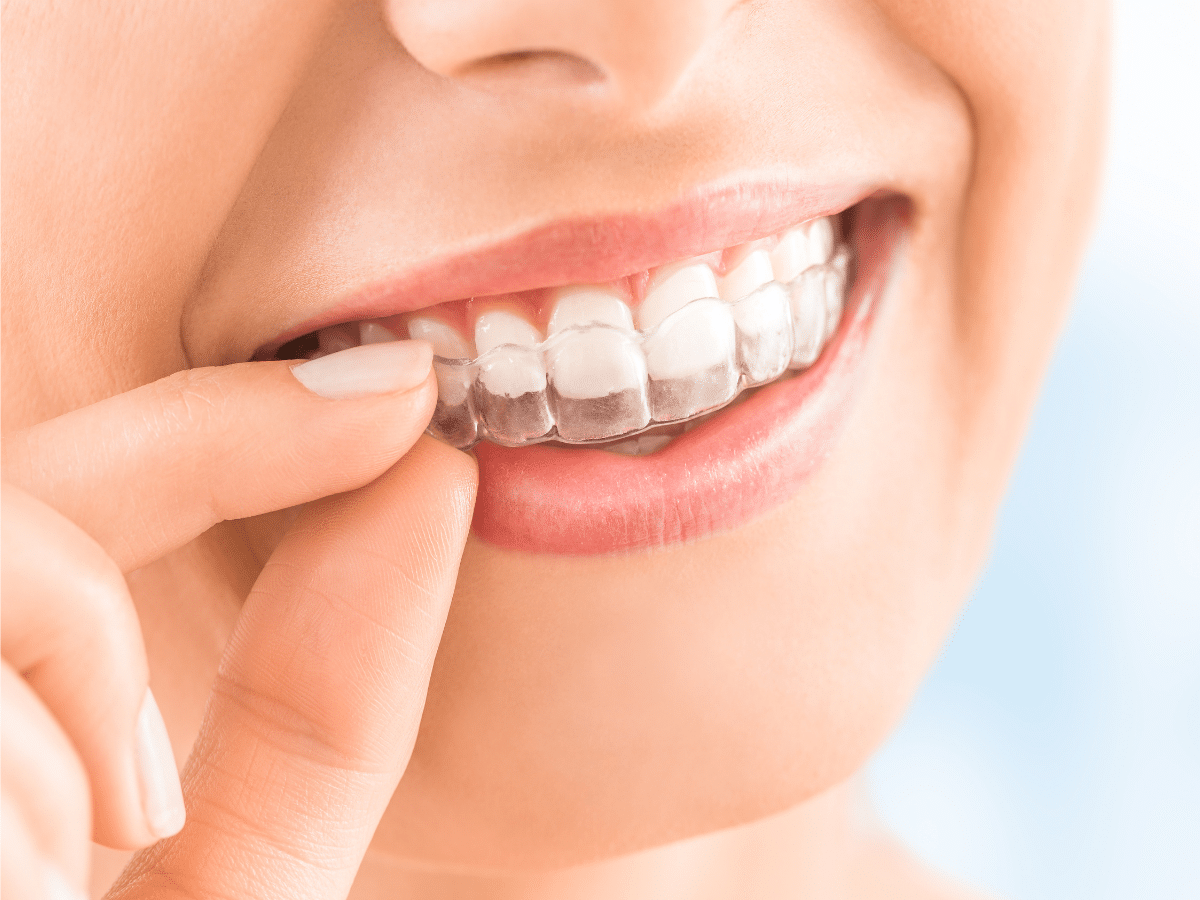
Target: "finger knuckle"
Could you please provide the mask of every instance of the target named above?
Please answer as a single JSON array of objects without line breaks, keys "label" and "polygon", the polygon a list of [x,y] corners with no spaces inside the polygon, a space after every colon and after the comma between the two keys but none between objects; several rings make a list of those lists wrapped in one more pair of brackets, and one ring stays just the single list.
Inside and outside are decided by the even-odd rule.
[{"label": "finger knuckle", "polygon": [[[121,706],[138,700],[148,678],[148,670],[139,621],[124,577],[114,562],[106,556],[85,561],[78,560],[65,585],[71,594],[70,615],[56,618],[42,654],[44,659],[57,658],[75,676],[103,682],[107,689],[96,693]],[[102,719],[104,710],[98,708],[93,711]]]},{"label": "finger knuckle", "polygon": [[265,691],[219,672],[214,682],[211,694],[231,711],[244,728],[272,750],[271,757],[318,766],[325,771],[366,774],[376,771],[379,764],[363,751],[373,736],[356,728],[353,718],[342,715],[336,724],[312,709],[310,705],[276,691]]},{"label": "finger knuckle", "polygon": [[103,648],[107,656],[124,656],[141,647],[139,623],[126,583],[114,564],[99,570],[94,568],[81,576],[78,585],[78,596],[81,602],[81,608],[86,611],[86,621],[89,643]]},{"label": "finger knuckle", "polygon": [[187,433],[215,418],[219,419],[230,399],[229,390],[225,380],[216,369],[200,368],[180,371],[150,386],[157,400],[157,417],[168,430]]}]

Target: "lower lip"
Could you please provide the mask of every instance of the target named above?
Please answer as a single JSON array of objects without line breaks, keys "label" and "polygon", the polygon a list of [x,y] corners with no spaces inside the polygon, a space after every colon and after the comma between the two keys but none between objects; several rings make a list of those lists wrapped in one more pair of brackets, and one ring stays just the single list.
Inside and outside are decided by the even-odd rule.
[{"label": "lower lip", "polygon": [[902,199],[866,200],[857,212],[854,228],[859,263],[842,326],[818,362],[803,374],[759,390],[753,397],[672,441],[665,449],[645,457],[628,457],[600,450],[544,446],[506,448],[484,442],[475,448],[481,477],[472,530],[483,541],[504,549],[564,555],[594,555],[633,551],[689,541],[736,527],[786,501],[829,454],[854,399],[877,308],[889,282],[908,223],[908,206]]}]

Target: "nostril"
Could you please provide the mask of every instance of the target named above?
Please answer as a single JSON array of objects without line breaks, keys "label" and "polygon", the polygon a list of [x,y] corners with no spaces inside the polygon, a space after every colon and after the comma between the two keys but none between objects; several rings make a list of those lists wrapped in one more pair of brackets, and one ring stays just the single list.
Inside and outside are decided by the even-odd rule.
[{"label": "nostril", "polygon": [[484,93],[563,98],[573,103],[580,98],[617,116],[642,116],[666,99],[685,77],[719,31],[731,9],[745,5],[738,0],[616,0],[381,0],[387,29],[407,55],[430,72]]},{"label": "nostril", "polygon": [[598,65],[580,56],[555,50],[524,50],[497,54],[465,64],[453,73],[454,77],[479,89],[500,91],[527,90],[541,91],[598,87],[604,83],[608,76]]}]

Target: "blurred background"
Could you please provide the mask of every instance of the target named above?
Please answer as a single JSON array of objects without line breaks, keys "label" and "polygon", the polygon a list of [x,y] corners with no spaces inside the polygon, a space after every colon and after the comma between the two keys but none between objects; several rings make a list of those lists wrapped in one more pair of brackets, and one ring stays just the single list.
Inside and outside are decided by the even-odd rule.
[{"label": "blurred background", "polygon": [[903,725],[875,759],[869,777],[881,815],[921,856],[944,871],[994,894],[1012,898],[1200,898],[1200,16],[1200,4],[1190,0],[1124,0],[1115,4],[1113,105],[1107,176],[1096,233],[1081,276],[1074,305],[1000,517],[992,558],[960,623]]}]

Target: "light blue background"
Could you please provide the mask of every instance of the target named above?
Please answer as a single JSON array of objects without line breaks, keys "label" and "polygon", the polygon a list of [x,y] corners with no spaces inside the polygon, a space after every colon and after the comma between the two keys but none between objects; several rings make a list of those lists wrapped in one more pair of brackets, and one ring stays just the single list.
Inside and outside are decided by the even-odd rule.
[{"label": "light blue background", "polygon": [[902,726],[871,766],[871,784],[882,818],[923,857],[952,875],[999,895],[1026,900],[1200,898],[1200,224],[1200,3],[1124,0],[1115,9],[1112,137],[1101,218],[1081,279],[1074,306],[1000,517],[992,558],[954,635]]}]

